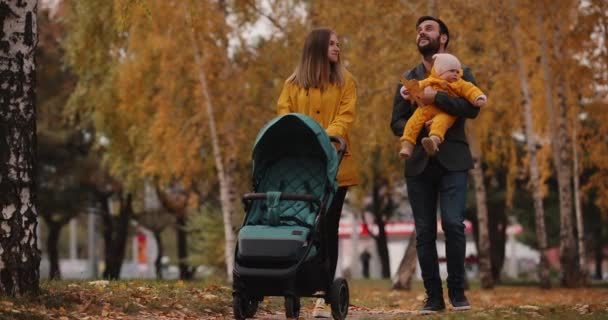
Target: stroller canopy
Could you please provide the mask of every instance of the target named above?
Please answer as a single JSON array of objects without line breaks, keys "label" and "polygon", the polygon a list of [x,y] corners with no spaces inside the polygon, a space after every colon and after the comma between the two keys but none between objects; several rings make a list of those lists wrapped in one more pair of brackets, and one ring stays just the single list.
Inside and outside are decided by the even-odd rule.
[{"label": "stroller canopy", "polygon": [[260,131],[255,141],[252,157],[252,172],[254,181],[258,180],[264,172],[265,168],[277,159],[288,156],[314,157],[325,162],[327,179],[331,184],[333,191],[337,188],[336,178],[339,162],[336,150],[325,131],[314,119],[303,114],[295,113],[290,113],[275,118],[268,122]]}]

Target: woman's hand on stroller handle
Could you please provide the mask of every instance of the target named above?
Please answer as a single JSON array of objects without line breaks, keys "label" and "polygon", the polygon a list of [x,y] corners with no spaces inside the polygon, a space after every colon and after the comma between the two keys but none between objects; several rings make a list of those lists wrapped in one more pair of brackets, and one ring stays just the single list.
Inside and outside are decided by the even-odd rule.
[{"label": "woman's hand on stroller handle", "polygon": [[344,139],[338,136],[329,136],[331,142],[336,143],[340,146],[337,147],[338,151],[339,160],[341,161],[341,160],[344,155],[346,151],[347,145]]}]

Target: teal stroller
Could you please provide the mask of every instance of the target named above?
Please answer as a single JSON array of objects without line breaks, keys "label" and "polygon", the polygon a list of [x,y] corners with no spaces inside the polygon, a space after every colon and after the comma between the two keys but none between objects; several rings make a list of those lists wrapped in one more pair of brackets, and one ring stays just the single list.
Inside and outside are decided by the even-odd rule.
[{"label": "teal stroller", "polygon": [[[236,320],[254,317],[258,304],[266,296],[284,296],[285,315],[289,318],[298,318],[300,311],[300,297],[321,297],[331,304],[333,319],[345,319],[349,304],[348,284],[344,278],[333,279],[329,272],[329,261],[323,232],[325,216],[337,188],[336,176],[339,164],[346,149],[346,144],[341,138],[328,137],[325,131],[314,119],[302,114],[291,113],[273,119],[258,133],[253,150],[253,192],[243,196],[246,215],[238,236],[235,253],[235,264],[233,272],[233,309]],[[338,152],[331,142],[339,144]]]}]

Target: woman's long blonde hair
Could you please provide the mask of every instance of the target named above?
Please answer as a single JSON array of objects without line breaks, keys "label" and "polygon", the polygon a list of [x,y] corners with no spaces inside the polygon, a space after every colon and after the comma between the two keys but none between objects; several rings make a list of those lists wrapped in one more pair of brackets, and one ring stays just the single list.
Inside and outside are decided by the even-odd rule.
[{"label": "woman's long blonde hair", "polygon": [[318,28],[311,31],[308,35],[304,44],[300,61],[292,75],[286,80],[305,89],[314,88],[324,89],[333,84],[341,86],[344,84],[343,68],[339,57],[337,62],[331,62],[328,57],[328,53],[330,37],[335,32],[327,28]]}]

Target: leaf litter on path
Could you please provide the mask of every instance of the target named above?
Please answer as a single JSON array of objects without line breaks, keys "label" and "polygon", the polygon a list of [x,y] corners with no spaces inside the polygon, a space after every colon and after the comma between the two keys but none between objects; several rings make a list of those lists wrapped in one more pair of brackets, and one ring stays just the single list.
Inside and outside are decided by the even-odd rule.
[{"label": "leaf litter on path", "polygon": [[[4,297],[0,299],[0,314],[11,314],[10,319],[59,319],[82,320],[115,319],[232,319],[232,290],[225,285],[209,284],[199,281],[140,281],[64,281],[42,282],[42,291],[39,297],[11,299]],[[546,290],[535,287],[513,286],[498,286],[491,290],[473,289],[466,292],[473,308],[469,311],[455,313],[448,304],[447,311],[435,316],[425,317],[425,320],[440,319],[526,319],[536,318],[559,319],[575,319],[589,316],[593,319],[608,318],[608,288],[550,289]],[[416,317],[425,297],[424,291],[419,284],[409,291],[391,291],[389,281],[363,280],[350,280],[350,298],[349,319],[407,319]],[[256,319],[285,319],[283,297],[268,297],[260,304]],[[302,298],[302,318],[306,319],[311,317],[314,302],[313,298]],[[448,301],[446,293],[443,298]]]}]

